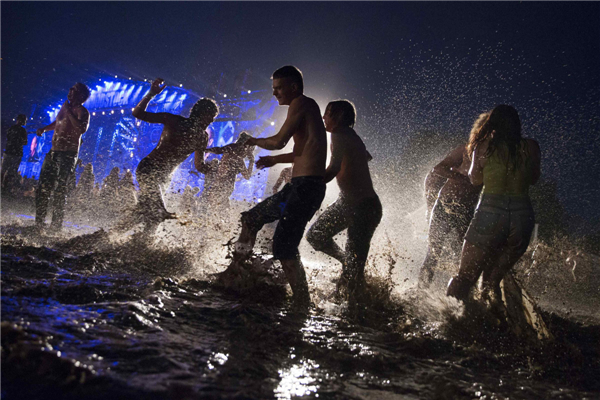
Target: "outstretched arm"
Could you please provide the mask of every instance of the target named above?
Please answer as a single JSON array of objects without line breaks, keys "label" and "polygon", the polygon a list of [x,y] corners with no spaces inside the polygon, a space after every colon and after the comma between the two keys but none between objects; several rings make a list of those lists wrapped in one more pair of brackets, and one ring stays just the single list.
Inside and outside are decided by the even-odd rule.
[{"label": "outstretched arm", "polygon": [[169,124],[175,116],[169,113],[155,113],[147,112],[146,109],[149,103],[156,95],[161,93],[166,88],[166,84],[163,84],[164,81],[159,77],[152,82],[151,87],[147,93],[132,111],[132,115],[136,118],[149,123],[156,123]]},{"label": "outstretched arm", "polygon": [[283,149],[296,131],[298,130],[304,118],[305,112],[307,105],[305,99],[297,98],[292,101],[289,107],[286,120],[279,132],[275,135],[267,138],[250,138],[244,143],[247,145],[255,145],[264,149],[271,150],[276,150]]},{"label": "outstretched arm", "polygon": [[44,127],[40,128],[39,127],[36,131],[36,135],[38,136],[40,136],[45,132],[54,130],[56,125],[56,120],[50,124]]},{"label": "outstretched arm", "polygon": [[271,167],[276,164],[285,163],[294,163],[294,153],[292,152],[290,153],[282,154],[274,156],[267,156],[259,157],[259,159],[256,163],[257,169],[262,169]]}]

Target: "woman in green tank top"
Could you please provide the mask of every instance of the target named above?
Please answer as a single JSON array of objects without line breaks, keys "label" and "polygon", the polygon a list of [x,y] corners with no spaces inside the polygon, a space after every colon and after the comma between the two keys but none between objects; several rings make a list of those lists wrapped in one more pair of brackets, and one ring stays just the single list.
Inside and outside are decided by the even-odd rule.
[{"label": "woman in green tank top", "polygon": [[483,291],[490,299],[501,300],[500,283],[504,276],[514,265],[527,249],[535,223],[534,214],[528,194],[529,186],[536,183],[540,175],[540,149],[536,140],[522,138],[520,119],[516,110],[509,105],[499,105],[493,109],[487,121],[481,128],[478,134],[471,137],[468,147],[471,163],[469,178],[474,185],[483,183],[482,195],[464,240],[459,272],[449,281],[447,295],[462,300],[467,299],[470,291],[483,271]]}]

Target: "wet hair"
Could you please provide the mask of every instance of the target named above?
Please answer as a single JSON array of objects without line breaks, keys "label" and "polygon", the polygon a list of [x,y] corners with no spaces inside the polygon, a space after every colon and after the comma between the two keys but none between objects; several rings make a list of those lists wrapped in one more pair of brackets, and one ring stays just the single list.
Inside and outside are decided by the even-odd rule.
[{"label": "wet hair", "polygon": [[501,154],[516,169],[521,160],[518,154],[519,145],[522,138],[521,133],[521,122],[518,113],[514,107],[507,105],[498,105],[490,112],[488,117],[479,130],[477,130],[474,134],[472,130],[467,149],[470,159],[476,146],[491,137],[485,156],[489,156],[497,150],[503,153],[508,152],[505,154]]},{"label": "wet hair", "polygon": [[217,104],[213,99],[207,98],[200,98],[194,105],[190,113],[190,117],[195,119],[200,117],[204,115],[210,115],[216,117],[219,113],[219,108]]},{"label": "wet hair", "polygon": [[470,158],[473,151],[470,146],[475,139],[484,123],[486,122],[489,117],[491,112],[488,111],[480,114],[473,124],[469,136],[468,142],[466,146],[469,157]]},{"label": "wet hair", "polygon": [[289,78],[292,83],[296,83],[301,94],[303,92],[303,76],[301,71],[297,67],[289,65],[290,66],[284,66],[276,70],[272,75],[271,79],[276,79]]},{"label": "wet hair", "polygon": [[329,102],[326,108],[325,113],[329,112],[330,116],[335,120],[338,126],[343,127],[348,127],[353,128],[355,124],[356,120],[356,109],[353,103],[348,100],[342,99]]},{"label": "wet hair", "polygon": [[21,122],[26,122],[27,120],[27,116],[24,114],[19,114],[16,118],[16,122],[23,121]]},{"label": "wet hair", "polygon": [[74,85],[78,93],[81,98],[83,104],[90,97],[91,93],[90,89],[84,84],[80,82],[78,82]]}]

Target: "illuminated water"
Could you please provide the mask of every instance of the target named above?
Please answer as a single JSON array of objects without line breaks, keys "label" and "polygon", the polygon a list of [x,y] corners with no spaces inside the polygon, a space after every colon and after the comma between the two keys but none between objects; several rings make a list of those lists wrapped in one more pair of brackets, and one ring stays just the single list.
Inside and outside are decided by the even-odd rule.
[{"label": "illuminated water", "polygon": [[[322,262],[303,247],[315,309],[308,316],[293,313],[275,276],[262,282],[268,284],[243,296],[214,288],[208,282],[208,274],[222,270],[227,263],[225,244],[233,235],[226,220],[206,231],[197,220],[189,219],[186,225],[168,225],[155,245],[144,244],[133,236],[110,238],[102,233],[68,241],[68,237],[95,232],[92,225],[70,225],[64,237],[35,236],[28,217],[4,211],[2,225],[2,399],[121,399],[271,398],[402,399],[565,399],[600,398],[600,316],[592,298],[568,303],[570,311],[546,297],[542,298],[557,314],[545,314],[556,340],[547,344],[527,342],[497,331],[484,320],[472,322],[461,318],[462,307],[443,296],[441,285],[428,294],[411,289],[416,283],[410,266],[420,263],[422,258],[394,240],[385,241],[386,228],[380,235],[368,268],[376,297],[365,310],[350,313],[344,305],[330,299],[339,267]],[[530,265],[527,273],[544,285],[544,273]],[[560,301],[570,301],[564,284]]]}]

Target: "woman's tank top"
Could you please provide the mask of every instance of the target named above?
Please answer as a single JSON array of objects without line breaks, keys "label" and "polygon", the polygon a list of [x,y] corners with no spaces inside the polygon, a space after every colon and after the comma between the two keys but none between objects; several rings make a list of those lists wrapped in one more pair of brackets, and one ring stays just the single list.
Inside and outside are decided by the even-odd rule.
[{"label": "woman's tank top", "polygon": [[483,194],[490,194],[505,195],[517,197],[527,197],[532,178],[529,157],[527,150],[527,141],[522,139],[518,149],[518,156],[520,159],[515,169],[513,163],[508,161],[508,149],[505,144],[501,144],[489,157],[483,169]]}]

